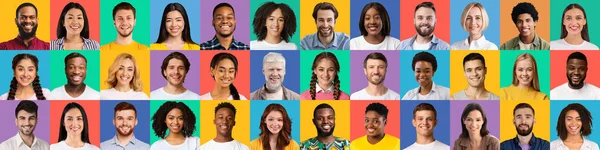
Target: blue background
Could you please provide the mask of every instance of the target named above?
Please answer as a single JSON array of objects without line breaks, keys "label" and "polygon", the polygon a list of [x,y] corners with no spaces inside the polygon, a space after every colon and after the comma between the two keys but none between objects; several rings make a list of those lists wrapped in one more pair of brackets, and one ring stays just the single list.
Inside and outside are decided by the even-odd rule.
[{"label": "blue background", "polygon": [[[500,47],[499,22],[499,10],[500,4],[499,0],[476,0],[475,2],[481,3],[485,9],[488,15],[489,19],[489,25],[487,29],[482,32],[486,39],[491,42],[495,44],[496,46]],[[456,42],[466,39],[469,35],[468,31],[464,30],[461,25],[461,16],[464,9],[470,2],[473,2],[473,0],[451,0],[450,4],[452,9],[450,11],[451,15],[450,24],[450,38],[451,42],[449,44],[451,45]],[[509,14],[502,14],[505,15],[511,15]]]},{"label": "blue background", "polygon": [[115,126],[112,121],[114,117],[114,108],[118,103],[123,102],[127,102],[135,106],[137,113],[138,124],[135,127],[133,131],[134,136],[139,140],[148,144],[149,144],[150,135],[150,128],[149,113],[149,101],[143,100],[145,101],[108,101],[104,100],[100,102],[100,141],[103,142],[112,138],[116,135],[116,131]]},{"label": "blue background", "polygon": [[[416,81],[412,67],[412,60],[414,55],[423,51],[400,51],[400,58],[400,89],[399,93],[402,98],[409,90],[419,87],[419,85]],[[435,56],[438,64],[437,71],[433,74],[432,80],[436,85],[440,85],[445,87],[450,88],[449,79],[450,79],[449,70],[449,51],[427,51]]]},{"label": "blue background", "polygon": [[250,139],[253,140],[260,137],[259,136],[261,132],[260,127],[260,121],[265,108],[272,103],[277,103],[282,105],[286,110],[291,120],[292,124],[292,128],[291,133],[293,141],[294,139],[298,143],[300,143],[300,118],[299,109],[300,105],[299,101],[251,101],[250,106],[250,118],[251,116],[250,123]]},{"label": "blue background", "polygon": [[251,59],[250,68],[250,84],[250,92],[253,92],[258,89],[263,87],[266,81],[263,73],[262,72],[263,64],[263,60],[264,56],[270,52],[276,52],[282,54],[286,61],[286,73],[284,78],[283,85],[287,88],[297,93],[300,93],[299,88],[300,90],[299,80],[300,68],[299,70],[300,62],[300,56],[299,51],[252,51],[250,55],[250,61]]},{"label": "blue background", "polygon": [[401,131],[400,131],[402,139],[401,146],[402,149],[406,148],[416,142],[416,136],[417,136],[415,128],[412,124],[413,115],[413,111],[416,106],[421,103],[429,103],[434,106],[436,110],[438,123],[435,127],[433,133],[435,139],[447,145],[450,145],[450,135],[449,110],[450,102],[447,100],[418,100],[414,101],[405,101],[401,102],[401,126]]},{"label": "blue background", "polygon": [[[550,137],[550,141],[559,140],[560,140],[560,138],[557,133],[556,129],[558,118],[563,108],[572,103],[579,103],[584,106],[585,106],[587,110],[591,113],[592,117],[598,117],[597,114],[600,114],[600,109],[594,109],[595,107],[593,106],[600,106],[600,102],[598,101],[572,101],[568,100],[570,101],[551,101],[550,106]],[[598,129],[593,127],[592,125],[592,133],[586,137],[585,138],[592,141],[596,142],[600,141],[600,135],[597,130]]]},{"label": "blue background", "polygon": [[155,43],[158,38],[162,17],[163,12],[166,5],[170,3],[177,2],[184,6],[188,16],[189,24],[190,28],[190,32],[192,40],[198,44],[203,43],[200,39],[200,29],[199,31],[200,23],[200,0],[151,0],[150,3],[150,43]]},{"label": "blue background", "polygon": [[[14,73],[12,69],[12,61],[14,56],[21,53],[28,53],[34,55],[38,58],[38,69],[37,76],[39,76],[40,83],[43,88],[48,88],[50,91],[50,79],[51,81],[50,72],[50,51],[22,51],[17,50],[13,51],[0,51],[0,60],[2,60],[2,63],[0,63],[0,68],[3,68],[6,72],[0,75],[0,84],[5,85],[0,87],[0,93],[8,93],[11,81],[14,76]],[[65,78],[64,73],[63,76],[56,78]]]},{"label": "blue background", "polygon": [[365,5],[371,2],[378,2],[382,4],[386,9],[390,18],[390,36],[395,37],[393,38],[399,39],[400,29],[400,9],[399,11],[400,4],[400,0],[373,0],[369,1],[361,0],[350,0],[351,4],[350,7],[351,11],[350,16],[351,14],[350,23],[350,38],[361,36],[361,33],[359,27],[360,16],[362,10]]}]

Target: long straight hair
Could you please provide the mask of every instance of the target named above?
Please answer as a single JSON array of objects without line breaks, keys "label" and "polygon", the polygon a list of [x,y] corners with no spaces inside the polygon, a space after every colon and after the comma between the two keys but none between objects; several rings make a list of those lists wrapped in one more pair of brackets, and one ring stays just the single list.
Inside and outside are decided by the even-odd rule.
[{"label": "long straight hair", "polygon": [[190,24],[187,13],[185,9],[181,4],[177,3],[169,3],[165,8],[163,12],[160,28],[158,40],[157,38],[156,43],[162,43],[169,37],[169,33],[167,32],[166,23],[167,14],[172,11],[178,11],[182,16],[184,20],[184,28],[182,32],[182,39],[185,43],[196,44],[191,38],[190,27],[189,23]]}]

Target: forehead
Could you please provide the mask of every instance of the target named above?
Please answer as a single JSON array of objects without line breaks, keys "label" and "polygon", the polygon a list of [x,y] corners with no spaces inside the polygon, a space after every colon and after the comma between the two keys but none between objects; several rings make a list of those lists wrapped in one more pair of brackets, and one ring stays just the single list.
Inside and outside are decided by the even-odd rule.
[{"label": "forehead", "polygon": [[80,57],[75,57],[70,59],[66,62],[69,64],[86,64],[86,60],[84,58]]},{"label": "forehead", "polygon": [[23,59],[19,61],[17,66],[21,66],[28,67],[34,66],[34,64],[32,60],[30,59]]},{"label": "forehead", "polygon": [[167,115],[169,115],[178,116],[182,114],[182,111],[178,108],[174,108],[170,110]]},{"label": "forehead", "polygon": [[267,68],[283,68],[285,67],[283,63],[281,62],[265,62],[263,66]]},{"label": "forehead", "polygon": [[116,117],[117,116],[124,115],[135,115],[135,111],[131,109],[127,109],[125,110],[119,110],[115,112]]},{"label": "forehead", "polygon": [[66,12],[68,13],[66,14],[82,14],[82,10],[81,10],[77,8],[72,8]]},{"label": "forehead", "polygon": [[24,117],[32,116],[36,116],[36,113],[35,112],[31,112],[31,113],[24,110],[20,110],[19,112],[18,110],[17,116],[26,116]]},{"label": "forehead", "polygon": [[465,69],[466,68],[472,67],[483,66],[483,64],[481,60],[477,59],[476,60],[472,60],[466,61],[464,65],[465,65]]},{"label": "forehead", "polygon": [[225,15],[229,14],[233,14],[233,9],[231,7],[225,6],[224,6],[217,8],[215,11],[215,15],[222,14],[220,15],[227,14]]},{"label": "forehead", "polygon": [[417,61],[415,64],[415,68],[432,68],[432,64],[430,62],[424,61]]},{"label": "forehead", "polygon": [[569,110],[568,112],[567,110],[566,116],[577,117],[579,117],[580,116],[578,112],[575,110]]},{"label": "forehead", "polygon": [[173,58],[169,60],[168,63],[169,66],[174,65],[182,65],[185,63],[181,60],[176,58]]},{"label": "forehead", "polygon": [[121,62],[121,65],[124,66],[133,66],[133,61],[131,59],[127,58],[125,60],[124,58]]},{"label": "forehead", "polygon": [[216,115],[233,115],[233,110],[230,110],[232,109],[225,107],[221,107],[223,108],[219,108],[216,113]]},{"label": "forehead", "polygon": [[579,59],[569,59],[567,62],[568,65],[586,65],[587,67],[587,62],[585,60]]},{"label": "forehead", "polygon": [[121,9],[117,10],[115,15],[118,16],[122,16],[133,15],[133,10],[129,9]]},{"label": "forehead", "polygon": [[322,59],[318,61],[318,66],[320,67],[324,67],[328,68],[329,67],[333,67],[333,61],[330,60],[325,58],[326,59]]},{"label": "forehead", "polygon": [[481,9],[478,7],[473,6],[470,10],[469,13],[469,15],[481,15],[482,13],[481,14]]},{"label": "forehead", "polygon": [[379,11],[378,11],[373,7],[372,7],[368,9],[366,13],[368,15],[379,15]]},{"label": "forehead", "polygon": [[533,110],[530,108],[518,108],[520,109],[516,109],[514,113],[516,114],[514,115],[524,114],[528,114],[533,115]]},{"label": "forehead", "polygon": [[383,65],[387,64],[382,60],[378,59],[367,59],[367,65]]},{"label": "forehead", "polygon": [[531,14],[527,13],[521,13],[523,14],[519,14],[518,17],[520,19],[528,19],[532,18]]},{"label": "forehead", "polygon": [[566,15],[583,15],[583,11],[577,8],[573,8],[571,9],[566,11],[565,14]]},{"label": "forehead", "polygon": [[533,64],[531,60],[529,59],[525,59],[523,60],[519,60],[517,63],[517,67],[529,67],[533,66]]},{"label": "forehead", "polygon": [[220,60],[217,66],[220,67],[229,67],[234,68],[234,64],[232,60],[228,59],[223,59],[221,60]]},{"label": "forehead", "polygon": [[317,12],[317,18],[333,18],[335,15],[336,14],[332,11],[334,10],[328,9],[319,9]]},{"label": "forehead", "polygon": [[278,111],[272,110],[274,111],[270,111],[267,116],[270,117],[282,117],[282,113],[279,111]]},{"label": "forehead", "polygon": [[433,116],[434,114],[435,113],[431,110],[420,110],[416,111],[414,115],[416,116],[414,117],[421,116]]},{"label": "forehead", "polygon": [[365,115],[366,118],[378,118],[383,116],[377,112],[373,110],[369,110],[371,111],[367,111]]},{"label": "forehead", "polygon": [[425,7],[421,7],[415,11],[415,15],[425,15],[430,16],[430,15],[434,16],[435,14],[434,10],[431,8]]},{"label": "forehead", "polygon": [[32,15],[36,15],[36,11],[34,7],[28,6],[24,7],[23,7],[18,11],[19,13],[19,15],[25,15],[27,16]]},{"label": "forehead", "polygon": [[169,18],[182,17],[182,15],[179,11],[175,10],[173,10],[169,12],[168,11],[167,16]]},{"label": "forehead", "polygon": [[321,115],[325,116],[323,115],[333,115],[334,112],[333,109],[329,108],[320,108],[322,109],[318,109],[317,108],[316,113],[317,116]]},{"label": "forehead", "polygon": [[283,15],[281,9],[278,8],[276,9],[272,12],[271,12],[270,16],[282,16]]},{"label": "forehead", "polygon": [[473,111],[470,111],[467,117],[468,118],[477,118],[482,117],[482,115],[480,111],[476,110],[471,110]]},{"label": "forehead", "polygon": [[66,112],[65,115],[66,116],[80,116],[82,115],[81,111],[77,108],[72,108]]}]

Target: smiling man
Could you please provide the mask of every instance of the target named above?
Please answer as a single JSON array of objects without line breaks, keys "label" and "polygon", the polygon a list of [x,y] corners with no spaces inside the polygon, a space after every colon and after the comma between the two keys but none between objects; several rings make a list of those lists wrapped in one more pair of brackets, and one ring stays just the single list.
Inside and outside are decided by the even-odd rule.
[{"label": "smiling man", "polygon": [[249,50],[250,48],[249,46],[241,42],[234,39],[233,34],[236,28],[236,21],[235,12],[232,6],[228,3],[220,3],[214,7],[212,18],[213,16],[212,25],[216,33],[214,37],[210,40],[199,45],[201,50]]},{"label": "smiling man", "polygon": [[286,72],[286,61],[282,54],[273,52],[269,52],[268,54],[264,56],[263,61],[263,67],[262,71],[265,77],[266,82],[263,87],[251,93],[250,99],[253,100],[300,100],[299,94],[293,91],[286,88],[282,85],[283,83]]},{"label": "smiling man", "polygon": [[135,106],[129,103],[125,102],[121,102],[114,107],[114,113],[113,124],[116,127],[117,133],[114,137],[108,140],[101,143],[101,150],[121,150],[125,149],[130,150],[147,150],[151,147],[148,144],[136,139],[133,133],[135,127],[138,124],[137,113]]},{"label": "smiling man", "polygon": [[401,41],[400,48],[402,50],[449,50],[450,48],[449,44],[443,40],[439,39],[433,34],[437,20],[436,17],[436,12],[433,2],[423,2],[416,6],[414,13],[414,24],[417,34],[411,38]]},{"label": "smiling man", "polygon": [[22,100],[17,106],[15,110],[15,123],[19,131],[16,135],[1,143],[0,146],[0,150],[47,150],[50,148],[47,142],[37,137],[33,133],[36,127],[38,120],[38,107],[36,103],[32,101],[26,100]]},{"label": "smiling man", "polygon": [[215,114],[213,122],[216,128],[217,133],[216,137],[202,145],[200,148],[202,150],[249,150],[249,147],[239,142],[232,137],[232,130],[236,123],[235,119],[236,115],[236,108],[231,103],[227,102],[223,102],[218,104],[215,108]]},{"label": "smiling man", "polygon": [[534,6],[530,3],[526,2],[523,2],[516,5],[513,9],[511,14],[512,20],[515,25],[519,31],[519,35],[512,39],[501,45],[500,49],[503,50],[549,50],[550,48],[549,43],[542,39],[535,33],[535,29],[539,18],[538,13]]},{"label": "smiling man", "polygon": [[167,85],[151,92],[150,95],[151,99],[164,100],[199,100],[200,96],[192,91],[188,90],[183,86],[186,76],[190,69],[190,63],[186,56],[179,52],[173,52],[164,58],[161,67],[161,71],[162,75],[167,81]]},{"label": "smiling man", "polygon": [[31,3],[23,3],[17,7],[16,12],[16,17],[14,21],[18,28],[19,34],[16,38],[5,42],[0,43],[0,49],[5,50],[49,50],[49,43],[41,40],[36,37],[36,33],[38,25],[38,11],[35,5]]},{"label": "smiling man", "polygon": [[336,21],[338,17],[338,11],[332,3],[326,2],[322,2],[315,5],[312,16],[317,26],[317,33],[306,35],[301,41],[301,49],[306,50],[349,50],[349,41],[350,39],[348,35],[342,32],[335,32],[335,27]]},{"label": "smiling man", "polygon": [[539,138],[535,137],[533,133],[532,134],[533,128],[536,122],[535,116],[535,112],[532,106],[527,103],[520,103],[515,106],[513,113],[514,117],[513,119],[513,123],[515,126],[518,134],[515,138],[507,140],[501,143],[500,149],[505,150],[545,150],[550,149],[550,143],[546,140]]},{"label": "smiling man", "polygon": [[316,128],[318,135],[314,137],[301,142],[300,147],[301,150],[317,150],[315,149],[322,150],[348,150],[350,147],[350,142],[347,140],[339,137],[335,137],[333,134],[335,127],[335,112],[333,108],[329,104],[323,103],[320,104],[314,109],[312,121]]},{"label": "smiling man", "polygon": [[394,91],[388,88],[384,85],[384,81],[386,76],[387,70],[387,58],[381,53],[377,52],[373,52],[366,56],[363,62],[363,69],[365,74],[367,78],[368,84],[365,88],[350,95],[350,99],[353,100],[400,100],[400,95]]},{"label": "smiling man", "polygon": [[573,52],[568,56],[566,64],[566,75],[568,82],[556,87],[550,91],[550,99],[555,100],[600,100],[600,89],[592,84],[584,82],[586,78],[588,67],[588,62],[586,57],[583,53],[579,52]]},{"label": "smiling man", "polygon": [[413,113],[412,125],[414,126],[417,134],[415,143],[408,147],[403,150],[450,150],[449,146],[435,139],[433,135],[433,131],[438,122],[436,109],[431,104],[427,103],[420,103],[414,108]]},{"label": "smiling man", "polygon": [[99,92],[86,85],[84,81],[86,77],[87,67],[87,60],[85,56],[76,52],[74,52],[67,55],[64,60],[65,66],[65,72],[67,79],[67,84],[56,88],[52,90],[51,94],[53,99],[64,100],[99,100],[100,98]]},{"label": "smiling man", "polygon": [[116,40],[108,44],[101,46],[99,50],[124,50],[128,51],[133,50],[148,50],[148,47],[133,40],[132,35],[133,30],[136,24],[136,10],[130,3],[126,2],[122,2],[118,4],[113,8],[113,23],[117,31],[117,36]]}]

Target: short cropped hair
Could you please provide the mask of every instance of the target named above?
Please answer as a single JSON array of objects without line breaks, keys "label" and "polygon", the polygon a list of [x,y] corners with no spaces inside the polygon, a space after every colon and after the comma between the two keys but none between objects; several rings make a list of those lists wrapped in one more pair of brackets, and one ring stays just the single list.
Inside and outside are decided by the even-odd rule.
[{"label": "short cropped hair", "polygon": [[431,63],[433,71],[434,73],[437,69],[437,62],[436,57],[432,54],[428,52],[418,52],[413,58],[412,64],[412,68],[413,72],[415,70],[415,66],[417,62],[421,61],[425,61]]},{"label": "short cropped hair", "polygon": [[467,17],[472,7],[478,8],[482,11],[481,12],[483,22],[481,27],[481,31],[486,30],[489,24],[489,17],[483,5],[477,2],[471,2],[473,3],[469,3],[464,9],[461,16],[461,24],[464,30],[468,30],[466,22]]}]

